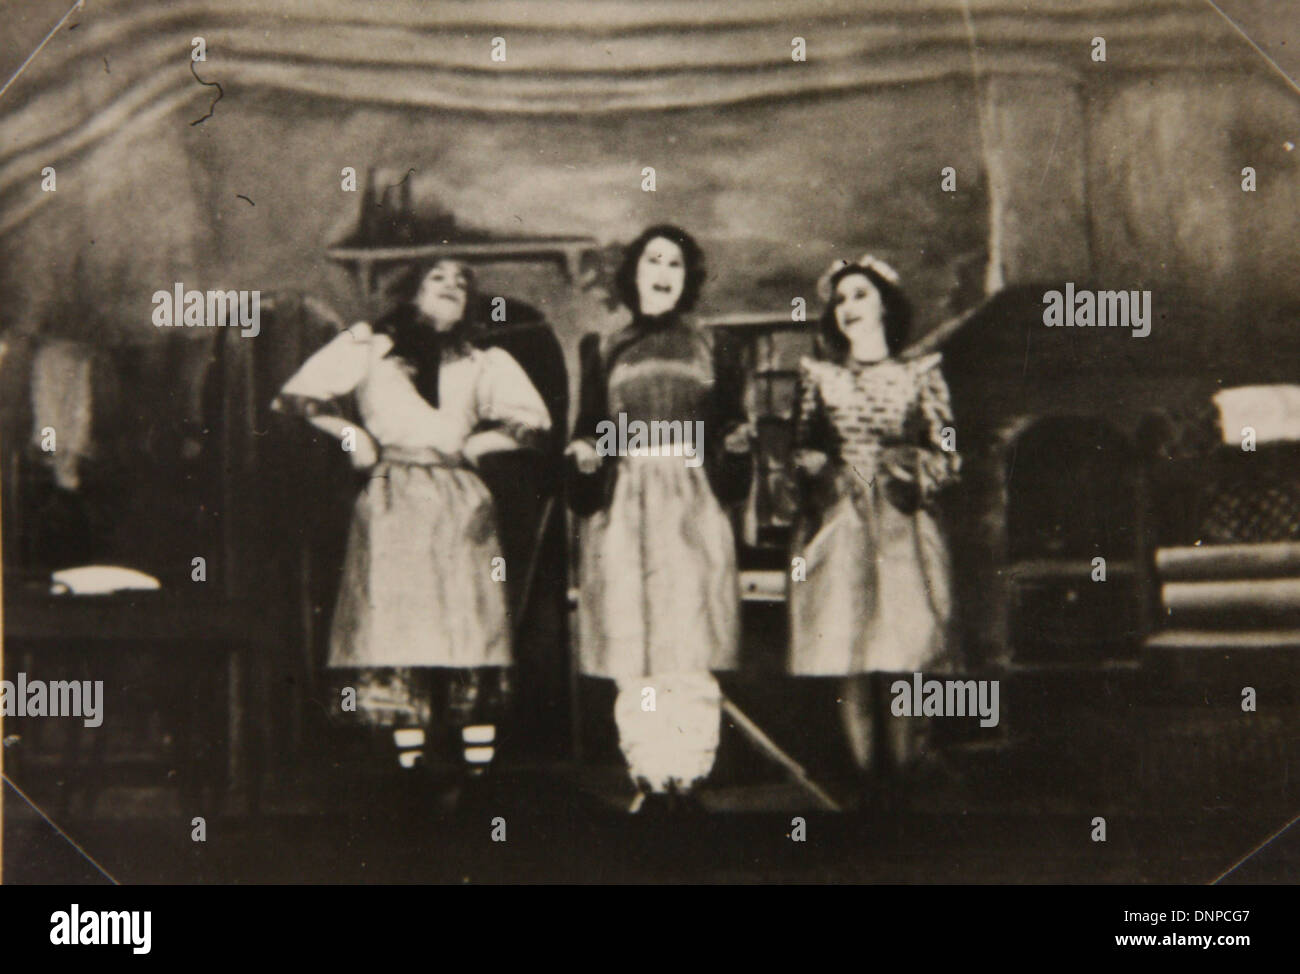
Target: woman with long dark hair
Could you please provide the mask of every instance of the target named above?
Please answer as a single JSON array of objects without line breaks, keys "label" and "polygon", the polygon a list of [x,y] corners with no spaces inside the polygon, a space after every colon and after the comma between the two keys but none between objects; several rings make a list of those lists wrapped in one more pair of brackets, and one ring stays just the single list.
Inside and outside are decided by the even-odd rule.
[{"label": "woman with long dark hair", "polygon": [[[702,252],[691,236],[672,225],[649,227],[628,246],[616,277],[617,293],[634,318],[628,326],[610,336],[585,335],[581,347],[582,373],[580,413],[569,452],[573,465],[568,499],[576,512],[585,517],[581,527],[578,610],[581,672],[618,681],[614,715],[621,748],[637,791],[630,810],[675,804],[711,772],[720,733],[720,689],[711,671],[733,668],[738,655],[739,591],[733,532],[723,505],[745,497],[750,471],[748,434],[737,382],[717,373],[712,341],[682,318],[694,305],[705,275]],[[656,423],[677,442],[617,443],[616,430],[650,429]]]},{"label": "woman with long dark hair", "polygon": [[[801,360],[795,462],[803,480],[805,504],[795,534],[788,603],[791,633],[790,668],[795,675],[843,676],[841,712],[853,755],[862,770],[888,767],[877,757],[889,757],[896,768],[910,763],[918,753],[920,718],[891,716],[889,687],[895,677],[944,667],[948,659],[951,591],[947,552],[932,510],[939,491],[956,479],[959,470],[948,391],[940,370],[941,355],[902,357],[912,313],[893,267],[868,255],[856,262],[836,261],[819,282],[819,294],[827,302],[820,324],[821,358]],[[875,732],[884,729],[890,752],[886,755]]]},{"label": "woman with long dark hair", "polygon": [[[482,772],[495,756],[497,724],[512,654],[504,581],[506,574],[491,496],[474,467],[485,453],[529,447],[545,435],[551,424],[547,408],[519,365],[501,348],[472,348],[465,314],[473,277],[467,265],[443,259],[426,268],[413,268],[394,290],[399,303],[375,322],[354,324],[313,355],[283,387],[275,407],[302,416],[340,440],[356,468],[369,471],[369,480],[356,502],[330,638],[329,667],[354,669],[355,711],[368,723],[392,728],[402,764],[409,767],[421,757],[427,733],[450,729],[467,771]],[[337,407],[338,399],[353,394],[362,423],[350,423]]]}]

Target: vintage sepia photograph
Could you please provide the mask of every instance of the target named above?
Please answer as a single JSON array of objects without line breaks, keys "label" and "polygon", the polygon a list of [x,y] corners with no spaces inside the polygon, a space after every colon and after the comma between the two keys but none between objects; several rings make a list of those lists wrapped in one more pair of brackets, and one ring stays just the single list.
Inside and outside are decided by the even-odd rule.
[{"label": "vintage sepia photograph", "polygon": [[[7,885],[553,884],[1268,885],[1300,883],[1300,5],[1289,0],[211,0],[0,0],[0,550],[3,556],[0,879]],[[1249,934],[1158,912],[1098,921],[1097,936]],[[51,944],[108,943],[74,896],[50,922]]]}]

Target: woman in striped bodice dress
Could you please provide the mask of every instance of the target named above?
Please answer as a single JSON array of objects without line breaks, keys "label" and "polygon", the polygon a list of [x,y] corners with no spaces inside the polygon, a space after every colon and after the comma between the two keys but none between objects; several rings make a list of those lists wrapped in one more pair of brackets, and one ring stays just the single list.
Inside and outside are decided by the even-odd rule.
[{"label": "woman in striped bodice dress", "polygon": [[[902,358],[911,312],[892,268],[872,256],[854,262],[839,261],[823,276],[819,289],[827,304],[821,323],[822,358],[801,360],[795,462],[803,482],[805,503],[795,534],[794,561],[789,587],[791,672],[797,675],[842,676],[841,713],[854,758],[863,770],[911,762],[919,749],[919,718],[891,716],[889,686],[897,677],[944,668],[948,660],[951,593],[948,554],[932,509],[939,491],[956,479],[961,462],[955,450],[948,391],[940,370],[940,354]],[[885,727],[888,753],[873,731]]]}]

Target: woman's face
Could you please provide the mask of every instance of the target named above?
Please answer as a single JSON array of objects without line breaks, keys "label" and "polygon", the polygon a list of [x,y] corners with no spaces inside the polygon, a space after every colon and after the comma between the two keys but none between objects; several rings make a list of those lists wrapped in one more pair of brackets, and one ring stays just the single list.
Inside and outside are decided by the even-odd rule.
[{"label": "woman's face", "polygon": [[433,322],[438,331],[447,331],[463,319],[468,295],[468,276],[462,266],[454,261],[439,261],[423,278],[415,298],[415,306]]},{"label": "woman's face", "polygon": [[848,340],[855,356],[862,358],[884,357],[888,354],[883,321],[883,306],[880,293],[864,274],[849,274],[838,281],[834,289],[835,317],[838,326]]},{"label": "woman's face", "polygon": [[685,262],[681,247],[666,238],[656,237],[647,242],[638,261],[636,269],[636,283],[641,311],[645,315],[659,315],[672,311],[676,306],[682,294],[686,276]]}]

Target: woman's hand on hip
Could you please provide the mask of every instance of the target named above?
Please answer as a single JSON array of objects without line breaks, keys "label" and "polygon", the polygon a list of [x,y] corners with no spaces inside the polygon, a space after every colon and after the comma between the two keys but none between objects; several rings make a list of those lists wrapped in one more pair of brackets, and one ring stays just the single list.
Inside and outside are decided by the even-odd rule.
[{"label": "woman's hand on hip", "polygon": [[379,449],[375,440],[365,431],[356,427],[351,427],[354,432],[352,449],[345,450],[354,469],[361,470],[366,470],[374,466],[379,461]]}]

